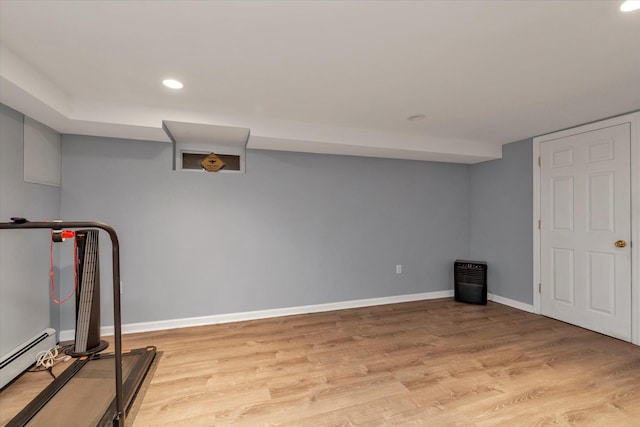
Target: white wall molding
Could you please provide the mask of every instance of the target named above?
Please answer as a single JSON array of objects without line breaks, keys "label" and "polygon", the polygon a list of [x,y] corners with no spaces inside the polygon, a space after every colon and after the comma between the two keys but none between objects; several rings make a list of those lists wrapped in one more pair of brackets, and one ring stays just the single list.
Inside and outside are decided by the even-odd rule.
[{"label": "white wall molding", "polygon": [[[264,310],[187,318],[125,324],[121,327],[123,333],[135,333],[162,330],[227,323],[294,315],[314,313],[363,307],[433,299],[453,297],[453,290],[446,290],[377,298],[364,299],[330,303]],[[60,335],[60,341],[74,340],[75,330],[61,330]],[[101,327],[101,336],[111,336],[115,333],[113,325]]]},{"label": "white wall molding", "polygon": [[[122,328],[122,334],[146,332],[228,323],[295,315],[315,313],[397,303],[454,297],[454,290],[446,290],[377,298],[355,300],[340,302],[264,310],[188,318],[126,324]],[[533,305],[492,294],[489,294],[489,301],[504,305],[531,313],[535,313]],[[60,335],[60,341],[74,340],[75,330],[61,330]],[[111,336],[115,333],[113,326],[102,326],[101,331],[101,336]]]},{"label": "white wall molding", "polygon": [[491,301],[514,308],[525,311],[531,313],[535,313],[534,305],[524,303],[497,295],[493,295],[490,300]]},{"label": "white wall molding", "polygon": [[533,249],[533,279],[532,288],[534,313],[541,314],[541,307],[539,288],[541,282],[540,271],[541,266],[540,253],[540,235],[539,222],[541,218],[540,209],[541,202],[540,199],[540,167],[539,163],[540,153],[540,141],[534,138],[533,143],[533,213],[532,217]]}]

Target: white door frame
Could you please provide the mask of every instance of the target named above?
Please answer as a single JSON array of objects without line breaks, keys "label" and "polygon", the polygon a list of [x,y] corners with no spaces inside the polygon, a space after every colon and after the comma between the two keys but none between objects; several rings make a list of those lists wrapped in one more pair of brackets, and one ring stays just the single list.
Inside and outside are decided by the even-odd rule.
[{"label": "white door frame", "polygon": [[631,335],[633,344],[640,345],[640,282],[639,278],[640,268],[640,112],[633,113],[624,115],[541,136],[533,138],[533,222],[532,226],[533,232],[533,300],[534,312],[540,315],[540,295],[538,291],[541,274],[540,249],[540,231],[538,227],[538,222],[540,218],[540,169],[538,163],[538,159],[540,155],[540,144],[547,141],[625,123],[630,123],[631,135],[631,230],[632,253],[631,255],[632,319]]}]

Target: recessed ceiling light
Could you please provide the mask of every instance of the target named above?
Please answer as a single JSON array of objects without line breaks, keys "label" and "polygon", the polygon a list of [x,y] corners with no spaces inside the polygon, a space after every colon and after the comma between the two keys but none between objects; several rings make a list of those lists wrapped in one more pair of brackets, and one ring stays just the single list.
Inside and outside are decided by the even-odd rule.
[{"label": "recessed ceiling light", "polygon": [[427,117],[423,114],[417,114],[419,115],[414,115],[407,117],[407,120],[413,122],[424,120]]},{"label": "recessed ceiling light", "polygon": [[179,81],[172,79],[166,79],[161,83],[167,87],[173,89],[179,89],[183,88],[183,84]]},{"label": "recessed ceiling light", "polygon": [[640,9],[640,1],[636,0],[628,0],[624,2],[623,2],[621,6],[620,5],[620,10],[624,12],[628,12]]}]

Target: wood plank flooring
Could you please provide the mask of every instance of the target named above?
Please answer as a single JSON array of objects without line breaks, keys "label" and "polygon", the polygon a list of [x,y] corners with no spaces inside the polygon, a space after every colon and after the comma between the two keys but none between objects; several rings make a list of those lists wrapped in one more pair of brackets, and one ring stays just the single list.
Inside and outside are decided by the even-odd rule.
[{"label": "wood plank flooring", "polygon": [[[128,335],[124,337],[125,349],[154,345],[164,353],[135,422],[135,426],[382,426],[405,425],[453,426],[532,426],[555,425],[597,426],[640,426],[640,347],[573,326],[490,302],[487,306],[460,304],[449,298],[192,328]],[[29,373],[0,393],[0,418],[4,424],[48,381],[47,373]]]}]

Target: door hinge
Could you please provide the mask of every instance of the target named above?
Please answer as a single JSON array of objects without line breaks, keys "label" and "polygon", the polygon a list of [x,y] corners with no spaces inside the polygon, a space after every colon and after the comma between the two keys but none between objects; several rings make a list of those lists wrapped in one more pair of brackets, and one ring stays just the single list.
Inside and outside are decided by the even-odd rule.
[{"label": "door hinge", "polygon": [[541,295],[541,283],[539,283],[538,290],[538,291]]},{"label": "door hinge", "polygon": [[539,218],[538,223],[538,229],[541,230],[541,221]]},{"label": "door hinge", "polygon": [[539,155],[538,160],[538,166],[541,167],[541,158]]}]

